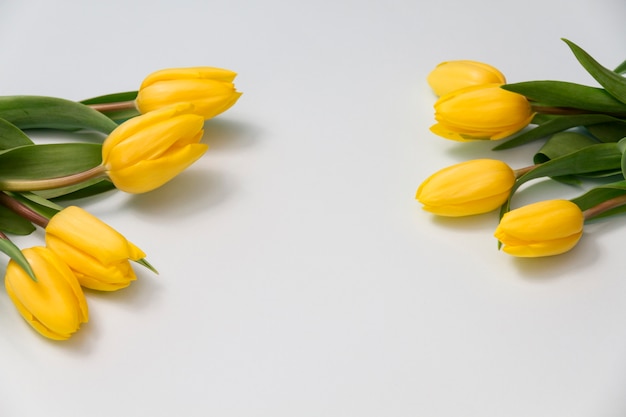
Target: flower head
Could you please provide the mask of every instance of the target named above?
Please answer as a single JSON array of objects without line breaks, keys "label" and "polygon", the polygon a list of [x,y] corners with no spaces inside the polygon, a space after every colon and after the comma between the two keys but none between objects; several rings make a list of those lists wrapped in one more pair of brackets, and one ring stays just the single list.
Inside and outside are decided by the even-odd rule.
[{"label": "flower head", "polygon": [[431,127],[432,132],[445,138],[460,141],[483,139],[497,140],[509,136],[527,126],[534,116],[529,101],[522,95],[510,92],[500,88],[500,84],[487,84],[476,86],[468,87],[457,90],[440,97],[435,104],[435,118],[438,123]]},{"label": "flower head", "polygon": [[462,88],[478,85],[493,84],[504,84],[506,81],[505,77],[499,70],[492,66],[481,62],[466,60],[457,60],[453,61],[442,62],[428,75],[427,80],[430,86],[437,96],[441,96]]},{"label": "flower head", "polygon": [[233,83],[236,73],[229,70],[210,67],[193,67],[189,68],[176,68],[157,71],[146,77],[140,87],[135,103],[142,114],[176,103],[187,102],[194,104],[196,113],[207,119],[211,118],[229,109],[240,97],[241,93],[237,92]]},{"label": "flower head", "polygon": [[83,287],[98,290],[111,291],[126,287],[137,278],[130,264],[130,260],[135,261],[145,258],[144,252],[111,227],[81,208],[75,206],[71,206],[62,210],[52,217],[46,227],[46,234],[45,238],[47,247],[60,257],[72,270]]},{"label": "flower head", "polygon": [[202,156],[209,146],[199,143],[203,134],[204,118],[193,113],[193,105],[186,103],[179,103],[138,116],[123,123],[113,131],[103,143],[102,152],[103,165],[109,177],[118,189],[131,193],[142,193],[158,188],[173,178]]},{"label": "flower head", "polygon": [[81,324],[88,321],[88,309],[85,297],[76,278],[70,269],[55,253],[44,247],[33,247],[22,251],[32,268],[37,278],[37,282],[33,281],[23,269],[13,260],[9,261],[6,271],[5,280],[5,286],[9,296],[24,319],[36,330],[42,335],[55,340],[62,340],[67,339],[78,330]]},{"label": "flower head", "polygon": [[487,159],[478,159],[464,162],[443,169],[433,174],[422,183],[416,192],[416,199],[423,204],[423,209],[438,215],[454,217],[471,215],[489,212],[498,208],[506,201],[515,182],[515,173],[507,164],[499,160]]},{"label": "flower head", "polygon": [[535,203],[507,212],[502,218],[494,234],[497,239],[503,244],[503,251],[509,254],[520,257],[538,257],[555,255],[567,252],[575,246],[583,234],[584,215],[578,206],[569,200],[549,200]]}]

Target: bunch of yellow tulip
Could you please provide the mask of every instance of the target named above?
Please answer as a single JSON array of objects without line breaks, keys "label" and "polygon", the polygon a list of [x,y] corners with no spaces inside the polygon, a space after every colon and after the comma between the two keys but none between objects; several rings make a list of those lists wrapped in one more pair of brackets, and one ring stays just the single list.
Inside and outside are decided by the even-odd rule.
[{"label": "bunch of yellow tulip", "polygon": [[[504,252],[519,257],[539,257],[561,254],[574,248],[582,236],[584,224],[593,219],[619,214],[626,210],[626,79],[622,74],[626,72],[626,61],[613,70],[604,67],[574,43],[564,39],[580,63],[601,86],[595,87],[559,81],[533,81],[510,84],[499,70],[488,64],[472,61],[450,61],[439,64],[429,75],[427,81],[438,98],[434,104],[436,124],[431,127],[432,132],[445,138],[463,142],[507,139],[493,149],[497,151],[509,150],[532,141],[544,140],[529,166],[514,169],[499,159],[487,158],[467,161],[447,167],[433,174],[419,185],[416,197],[425,210],[440,216],[457,217],[499,211],[499,222],[494,234]],[[512,199],[521,185],[539,178],[547,178],[565,183],[589,185],[584,193],[570,200],[554,199],[512,209]],[[593,183],[584,181],[593,177]]]},{"label": "bunch of yellow tulip", "polygon": [[[163,69],[149,75],[137,91],[102,96],[80,102],[51,97],[29,96],[0,96],[0,250],[10,257],[4,278],[7,293],[24,319],[42,335],[55,340],[69,339],[89,317],[84,288],[99,291],[115,291],[128,286],[136,277],[131,261],[157,272],[147,261],[145,253],[116,230],[78,206],[61,207],[58,203],[59,198],[77,199],[113,189],[133,194],[149,192],[170,181],[202,156],[209,147],[201,142],[205,120],[215,117],[230,108],[241,96],[232,83],[237,74],[228,70],[210,67]],[[34,127],[71,131],[88,129],[102,134],[105,138],[100,144],[76,142],[56,144],[36,144],[26,133]],[[38,226],[45,231],[44,245],[20,250],[7,235],[28,235]]]}]

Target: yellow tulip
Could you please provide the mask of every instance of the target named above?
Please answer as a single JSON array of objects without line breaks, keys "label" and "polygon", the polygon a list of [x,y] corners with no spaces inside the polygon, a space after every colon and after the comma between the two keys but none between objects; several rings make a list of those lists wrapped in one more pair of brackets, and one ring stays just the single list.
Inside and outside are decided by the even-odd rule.
[{"label": "yellow tulip", "polygon": [[46,227],[46,233],[45,238],[47,247],[61,258],[71,269],[83,287],[97,290],[112,291],[127,287],[136,277],[129,260],[135,261],[145,258],[145,253],[108,225],[81,208],[75,206],[71,206],[62,210],[53,216]]},{"label": "yellow tulip", "polygon": [[489,159],[478,159],[464,162],[443,169],[433,174],[420,185],[416,193],[416,199],[423,204],[423,209],[438,215],[453,217],[465,216],[485,213],[499,208],[507,199],[516,179],[514,171],[503,161]]},{"label": "yellow tulip", "polygon": [[575,246],[581,237],[583,232],[584,217],[579,207],[571,201],[565,200],[549,200],[532,204],[510,211],[503,216],[494,234],[497,239],[503,244],[503,251],[509,254],[520,257],[538,257],[555,255],[567,252]]},{"label": "yellow tulip", "polygon": [[207,119],[211,118],[229,109],[240,97],[241,93],[237,92],[233,83],[236,73],[229,70],[210,67],[192,67],[188,68],[176,68],[157,71],[145,78],[140,87],[135,103],[140,112],[144,114],[175,103],[188,102],[194,104],[196,113]]},{"label": "yellow tulip", "polygon": [[42,335],[55,340],[65,340],[78,330],[81,324],[88,321],[88,307],[82,290],[76,278],[70,269],[55,253],[44,247],[34,247],[21,251],[29,262],[37,278],[37,282],[33,281],[23,269],[12,260],[8,262],[5,278],[5,286],[9,296],[24,319],[36,330]]},{"label": "yellow tulip", "polygon": [[118,189],[131,193],[142,193],[158,188],[176,176],[204,154],[209,146],[199,143],[203,134],[204,118],[193,113],[193,105],[186,103],[179,103],[128,120],[115,129],[103,143],[102,152],[103,166],[108,176]]},{"label": "yellow tulip", "polygon": [[471,86],[490,84],[504,84],[506,81],[505,77],[499,70],[492,66],[481,62],[466,60],[459,60],[455,61],[449,61],[441,63],[428,75],[427,80],[430,86],[437,96],[441,96],[459,89]]},{"label": "yellow tulip", "polygon": [[438,123],[430,128],[432,132],[445,138],[460,141],[483,139],[497,140],[510,136],[527,126],[534,116],[529,101],[522,95],[501,89],[499,84],[488,84],[463,88],[440,97],[435,104],[435,118]]}]

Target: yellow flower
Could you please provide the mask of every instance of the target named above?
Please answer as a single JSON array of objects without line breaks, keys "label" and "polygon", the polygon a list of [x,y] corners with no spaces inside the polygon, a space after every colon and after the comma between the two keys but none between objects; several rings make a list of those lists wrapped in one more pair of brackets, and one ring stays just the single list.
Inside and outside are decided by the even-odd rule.
[{"label": "yellow flower", "polygon": [[440,97],[435,104],[435,118],[438,123],[430,128],[432,132],[445,138],[460,141],[480,139],[488,139],[495,140],[507,137],[527,126],[531,121],[534,115],[527,99],[522,95],[501,89],[499,84],[488,84],[463,88]]},{"label": "yellow flower", "polygon": [[45,238],[47,247],[60,257],[71,269],[83,287],[97,290],[112,291],[127,287],[136,277],[129,260],[135,261],[145,258],[145,253],[129,241],[125,237],[93,215],[76,206],[71,206],[62,210],[52,217],[46,227],[46,234]]},{"label": "yellow flower", "polygon": [[202,156],[209,146],[199,143],[203,134],[204,118],[193,113],[193,105],[186,103],[179,103],[135,117],[123,123],[113,131],[103,143],[102,152],[103,165],[108,176],[118,189],[131,193],[142,193],[158,188],[173,178]]},{"label": "yellow flower", "polygon": [[563,253],[574,247],[582,236],[583,231],[584,217],[579,207],[571,201],[565,200],[549,200],[532,204],[510,211],[503,216],[494,234],[497,239],[502,243],[504,252],[519,257],[538,257],[555,255]]},{"label": "yellow flower", "polygon": [[88,309],[85,297],[76,278],[70,269],[58,256],[48,249],[43,247],[34,247],[21,251],[29,262],[37,278],[37,282],[33,281],[23,269],[12,260],[8,262],[5,278],[5,285],[8,294],[22,316],[30,325],[42,335],[55,340],[65,340],[78,330],[81,324],[88,321]]},{"label": "yellow flower", "polygon": [[505,77],[499,70],[492,66],[481,62],[466,60],[459,60],[455,61],[449,61],[441,63],[428,75],[427,80],[430,86],[437,96],[441,96],[459,89],[475,85],[496,84],[504,84],[506,81]]},{"label": "yellow flower", "polygon": [[149,75],[142,83],[135,102],[138,109],[143,114],[175,103],[188,102],[194,104],[196,113],[207,119],[211,118],[229,109],[240,97],[241,93],[237,92],[233,83],[236,73],[229,70],[210,67],[193,67],[189,68],[177,68],[160,70]]},{"label": "yellow flower", "polygon": [[423,204],[423,209],[438,215],[454,217],[485,213],[496,209],[502,205],[507,199],[516,179],[514,171],[503,161],[489,159],[478,159],[464,162],[443,169],[435,173],[425,180],[419,187],[416,194],[416,199]]}]

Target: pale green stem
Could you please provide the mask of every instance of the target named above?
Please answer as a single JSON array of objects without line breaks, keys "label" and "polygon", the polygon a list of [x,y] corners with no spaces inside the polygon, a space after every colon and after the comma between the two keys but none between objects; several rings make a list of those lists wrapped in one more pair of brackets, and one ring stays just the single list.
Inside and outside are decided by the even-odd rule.
[{"label": "pale green stem", "polygon": [[62,177],[46,179],[28,180],[10,180],[0,181],[0,189],[6,191],[37,191],[58,188],[73,185],[92,179],[100,177],[106,177],[106,167],[102,165],[99,165],[86,171]]},{"label": "pale green stem", "polygon": [[94,104],[90,104],[89,107],[93,108],[93,109],[103,113],[114,111],[136,109],[135,100],[131,100],[127,101],[108,103]]},{"label": "pale green stem", "polygon": [[614,208],[622,206],[626,204],[626,195],[622,195],[617,197],[607,200],[582,212],[585,220],[588,220]]},{"label": "pale green stem", "polygon": [[519,168],[521,169],[514,170],[514,174],[516,178],[518,178],[527,173],[531,171],[535,168],[539,166],[541,164],[538,164],[530,166],[523,168]]}]

